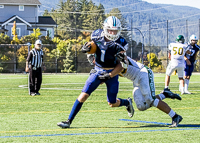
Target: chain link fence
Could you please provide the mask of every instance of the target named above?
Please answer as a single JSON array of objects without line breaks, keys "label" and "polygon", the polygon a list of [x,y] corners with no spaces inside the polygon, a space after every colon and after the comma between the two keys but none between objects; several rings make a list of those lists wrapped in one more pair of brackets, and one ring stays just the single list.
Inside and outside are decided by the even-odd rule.
[{"label": "chain link fence", "polygon": [[[0,47],[0,72],[3,73],[21,73],[25,72],[26,60],[30,47],[27,46],[29,45],[23,44],[16,45],[8,44],[1,44]],[[49,54],[52,50],[56,48],[56,45],[45,44],[43,45],[44,57],[44,62],[46,66],[46,71],[42,72],[49,73],[61,73],[61,71],[65,68],[63,67],[64,63],[63,60],[65,60],[67,56],[61,56],[58,58],[50,56]],[[149,62],[147,58],[147,54],[150,52],[153,53],[161,60],[163,68],[162,72],[165,72],[165,70],[170,60],[167,57],[167,46],[144,46],[144,51],[143,58],[144,64],[148,65]],[[88,73],[93,66],[89,64],[89,63],[86,58],[86,55],[77,51],[73,51],[71,55],[70,55],[73,60],[74,70],[77,73]],[[134,49],[135,48],[134,46],[132,50],[129,48],[128,52],[127,50],[127,55],[129,56],[138,61],[142,61],[142,57],[141,48],[143,47],[137,47],[138,49]],[[199,73],[200,69],[200,56],[198,56],[194,71]],[[130,51],[133,51],[132,55]],[[153,71],[156,72],[160,72],[158,71]]]},{"label": "chain link fence", "polygon": [[[0,44],[0,72],[3,73],[21,73],[25,72],[26,61],[26,57],[27,59],[29,49],[31,49],[32,48],[25,44],[14,45],[10,44]],[[64,69],[63,64],[64,64],[63,60],[67,58],[65,56],[61,56],[58,58],[50,56],[49,56],[48,52],[49,53],[54,49],[56,48],[56,45],[44,44],[43,46],[44,58],[44,62],[47,70],[42,72],[49,73],[59,73]],[[74,68],[75,72],[80,73],[89,72],[92,67],[88,62],[86,58],[86,55],[82,55],[80,58],[80,52],[74,51],[76,52],[72,52],[71,58],[74,59]]]}]

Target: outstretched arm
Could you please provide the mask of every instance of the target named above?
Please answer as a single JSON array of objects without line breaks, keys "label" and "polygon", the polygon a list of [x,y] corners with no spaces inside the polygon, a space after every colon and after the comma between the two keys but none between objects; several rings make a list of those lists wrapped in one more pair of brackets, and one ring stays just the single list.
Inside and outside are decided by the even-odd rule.
[{"label": "outstretched arm", "polygon": [[111,78],[119,74],[123,69],[122,64],[121,66],[121,62],[119,62],[116,66],[113,71],[109,73],[109,74]]}]

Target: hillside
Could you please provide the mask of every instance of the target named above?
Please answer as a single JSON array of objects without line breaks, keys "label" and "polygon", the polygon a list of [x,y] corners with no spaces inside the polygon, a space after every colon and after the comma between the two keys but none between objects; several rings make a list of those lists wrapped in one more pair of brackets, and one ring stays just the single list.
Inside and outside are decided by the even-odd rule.
[{"label": "hillside", "polygon": [[[186,39],[192,34],[199,35],[199,27],[200,9],[195,8],[186,6],[181,6],[161,4],[152,4],[144,1],[138,0],[109,0],[111,1],[105,0],[92,0],[97,6],[101,2],[104,6],[106,11],[104,12],[108,13],[111,9],[115,7],[119,8],[121,12],[126,19],[130,30],[131,20],[133,21],[133,26],[141,30],[145,37],[145,45],[149,44],[149,20],[151,20],[151,28],[153,28],[151,31],[151,44],[154,45],[167,46],[167,20],[169,20],[168,26],[169,36],[169,42],[173,42],[175,40],[176,36],[180,34],[184,35]],[[48,1],[42,0],[39,1],[43,4],[40,9],[41,13],[46,9],[51,10],[51,8],[55,8],[59,1],[60,0],[50,0]],[[133,29],[133,39],[138,42],[142,41],[140,34],[137,30]],[[186,19],[188,26],[188,33],[186,26]]]}]

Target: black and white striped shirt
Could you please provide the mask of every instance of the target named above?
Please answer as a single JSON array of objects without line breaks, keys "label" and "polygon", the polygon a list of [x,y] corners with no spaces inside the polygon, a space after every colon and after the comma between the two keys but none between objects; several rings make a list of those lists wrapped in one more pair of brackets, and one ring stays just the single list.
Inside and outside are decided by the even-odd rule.
[{"label": "black and white striped shirt", "polygon": [[31,62],[32,67],[38,68],[42,66],[43,58],[43,51],[41,50],[36,50],[35,48],[31,50],[27,58],[27,60],[30,64]]}]

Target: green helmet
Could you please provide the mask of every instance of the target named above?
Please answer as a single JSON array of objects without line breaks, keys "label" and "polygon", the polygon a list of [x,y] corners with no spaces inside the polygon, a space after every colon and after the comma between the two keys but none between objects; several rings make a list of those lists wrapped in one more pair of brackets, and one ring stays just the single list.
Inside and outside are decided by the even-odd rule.
[{"label": "green helmet", "polygon": [[184,43],[185,41],[184,36],[182,35],[178,35],[176,39],[176,41],[180,43]]}]

